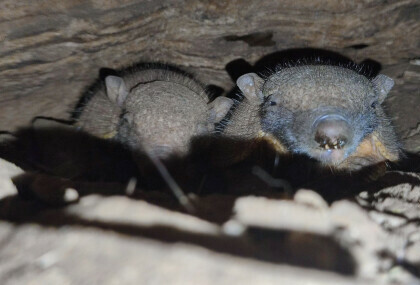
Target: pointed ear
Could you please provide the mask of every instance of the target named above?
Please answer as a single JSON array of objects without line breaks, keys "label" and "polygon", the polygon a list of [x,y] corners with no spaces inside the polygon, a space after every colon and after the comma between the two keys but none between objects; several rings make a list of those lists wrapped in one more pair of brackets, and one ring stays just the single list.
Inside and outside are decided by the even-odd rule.
[{"label": "pointed ear", "polygon": [[108,98],[119,106],[122,106],[129,92],[123,79],[120,77],[110,75],[105,78],[106,91]]},{"label": "pointed ear", "polygon": [[387,95],[394,85],[394,80],[391,78],[385,75],[382,74],[378,74],[372,81],[378,94],[379,98],[379,102],[381,103],[383,102]]},{"label": "pointed ear", "polygon": [[225,97],[220,96],[222,97],[218,97],[210,103],[208,105],[208,114],[209,122],[212,123],[217,123],[219,122],[226,116],[233,104],[233,100]]},{"label": "pointed ear", "polygon": [[264,98],[261,90],[264,80],[256,74],[254,73],[249,73],[243,75],[237,79],[236,84],[237,82],[237,85],[244,95],[248,100],[253,101],[262,102]]}]

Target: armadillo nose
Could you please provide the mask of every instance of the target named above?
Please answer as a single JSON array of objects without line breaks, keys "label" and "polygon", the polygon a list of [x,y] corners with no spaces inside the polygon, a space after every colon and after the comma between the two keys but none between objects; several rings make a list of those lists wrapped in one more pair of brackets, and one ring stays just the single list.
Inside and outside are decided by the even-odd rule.
[{"label": "armadillo nose", "polygon": [[314,139],[319,145],[319,147],[327,150],[331,149],[341,149],[350,142],[353,136],[353,132],[351,127],[347,121],[342,116],[336,115],[325,115],[316,120],[314,126],[315,126]]}]

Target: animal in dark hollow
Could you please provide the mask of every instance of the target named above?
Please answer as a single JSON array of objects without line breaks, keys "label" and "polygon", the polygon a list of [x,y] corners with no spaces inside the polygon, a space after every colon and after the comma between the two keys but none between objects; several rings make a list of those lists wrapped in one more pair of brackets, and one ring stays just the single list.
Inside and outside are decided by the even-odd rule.
[{"label": "animal in dark hollow", "polygon": [[251,140],[268,140],[279,153],[293,153],[306,155],[326,166],[349,171],[357,170],[367,166],[398,160],[400,156],[400,146],[392,126],[381,105],[394,84],[392,79],[382,73],[371,79],[351,68],[324,64],[304,64],[306,65],[282,67],[270,75],[263,78],[254,73],[244,74],[237,80],[237,84],[245,98],[233,109],[230,119],[226,121],[223,136]]},{"label": "animal in dark hollow", "polygon": [[119,76],[107,76],[102,86],[94,92],[87,104],[83,107],[76,124],[83,130],[98,137],[116,140],[134,151],[146,152],[159,158],[165,158],[171,155],[183,155],[188,152],[192,137],[214,133],[214,125],[224,117],[233,103],[231,99],[224,97],[218,97],[210,103],[205,89],[202,84],[181,72],[160,68],[150,68],[141,70],[127,72]]}]

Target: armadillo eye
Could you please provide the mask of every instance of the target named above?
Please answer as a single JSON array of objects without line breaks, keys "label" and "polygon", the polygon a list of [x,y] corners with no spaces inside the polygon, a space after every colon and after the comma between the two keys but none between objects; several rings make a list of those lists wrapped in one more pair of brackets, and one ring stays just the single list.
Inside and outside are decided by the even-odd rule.
[{"label": "armadillo eye", "polygon": [[273,99],[272,101],[272,94],[268,95],[266,98],[266,103],[267,101],[269,106],[273,106],[277,105],[277,101],[276,103]]},{"label": "armadillo eye", "polygon": [[371,106],[372,109],[375,109],[378,103],[377,101],[376,101],[372,103]]}]

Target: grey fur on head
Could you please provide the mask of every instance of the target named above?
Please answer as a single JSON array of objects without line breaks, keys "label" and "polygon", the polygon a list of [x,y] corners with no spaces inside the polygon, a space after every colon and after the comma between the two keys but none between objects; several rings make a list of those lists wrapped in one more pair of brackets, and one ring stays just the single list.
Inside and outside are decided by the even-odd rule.
[{"label": "grey fur on head", "polygon": [[185,154],[189,148],[190,140],[196,136],[214,133],[214,124],[223,118],[230,108],[233,102],[229,98],[220,97],[209,103],[205,88],[199,82],[180,72],[166,69],[152,68],[137,70],[132,70],[119,76],[110,75],[105,78],[103,85],[92,94],[90,99],[83,107],[76,124],[85,131],[98,137],[116,140],[136,151],[145,151],[162,158],[173,154],[180,155]]},{"label": "grey fur on head", "polygon": [[[237,84],[245,98],[238,106],[234,112],[224,131],[226,135],[247,138],[268,135],[275,138],[288,152],[304,154],[328,165],[339,167],[345,165],[350,168],[359,166],[349,166],[349,162],[356,156],[366,156],[366,165],[380,161],[398,159],[399,153],[399,144],[390,123],[383,110],[381,105],[394,83],[392,79],[381,74],[370,80],[365,76],[356,71],[354,67],[350,69],[345,67],[320,64],[282,67],[275,72],[262,78],[254,73],[246,74],[237,79]],[[371,143],[365,142],[371,139]]]}]

